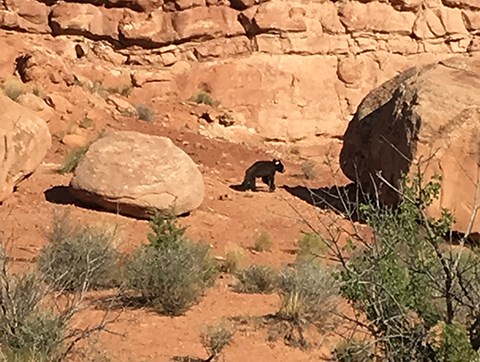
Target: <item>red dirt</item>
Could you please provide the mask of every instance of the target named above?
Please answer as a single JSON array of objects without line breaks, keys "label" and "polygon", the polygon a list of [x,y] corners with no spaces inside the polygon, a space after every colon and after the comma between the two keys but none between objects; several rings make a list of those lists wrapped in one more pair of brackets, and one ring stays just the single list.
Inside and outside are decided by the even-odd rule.
[{"label": "red dirt", "polygon": [[[245,250],[245,263],[265,263],[279,268],[294,260],[293,250],[302,231],[310,230],[301,218],[307,220],[322,231],[321,223],[338,217],[332,212],[319,209],[292,195],[282,188],[283,183],[290,186],[302,185],[306,182],[295,175],[300,173],[300,158],[294,155],[284,156],[286,173],[277,175],[277,192],[236,192],[228,187],[232,184],[240,183],[245,169],[256,160],[271,157],[266,151],[209,139],[190,133],[180,131],[178,127],[162,128],[156,122],[148,123],[132,119],[123,118],[103,126],[108,129],[129,129],[145,133],[169,136],[196,161],[205,177],[206,195],[201,207],[179,222],[188,227],[188,234],[192,239],[211,244],[215,255],[223,257],[230,246],[236,244]],[[279,302],[275,295],[252,295],[235,293],[229,285],[231,276],[223,276],[202,300],[183,316],[173,318],[160,316],[147,310],[126,310],[110,328],[123,336],[102,333],[98,349],[106,351],[113,361],[166,361],[177,355],[187,355],[206,358],[206,353],[201,346],[199,335],[205,325],[227,316],[259,316],[276,312]],[[146,240],[147,222],[116,215],[111,213],[76,207],[61,186],[67,186],[71,175],[59,175],[53,171],[62,161],[65,150],[56,139],[45,161],[31,177],[20,184],[17,191],[0,208],[5,237],[12,240],[9,251],[10,256],[32,260],[46,242],[45,233],[50,227],[54,212],[69,212],[83,222],[106,226],[116,226],[119,230],[121,250],[128,250]],[[236,332],[233,343],[225,349],[225,361],[317,361],[332,348],[332,341],[325,342],[322,348],[313,348],[305,351],[287,346],[281,341],[267,343],[266,330],[247,330]],[[256,230],[265,230],[273,241],[272,252],[254,253],[247,248],[253,246]],[[315,187],[331,186],[335,182],[328,166],[320,163],[317,178],[307,183]],[[102,312],[93,308],[84,313],[84,322],[96,319]],[[324,148],[308,150],[321,159]],[[63,203],[48,202],[46,196],[50,199],[54,196]],[[345,179],[336,180],[347,183]]]}]

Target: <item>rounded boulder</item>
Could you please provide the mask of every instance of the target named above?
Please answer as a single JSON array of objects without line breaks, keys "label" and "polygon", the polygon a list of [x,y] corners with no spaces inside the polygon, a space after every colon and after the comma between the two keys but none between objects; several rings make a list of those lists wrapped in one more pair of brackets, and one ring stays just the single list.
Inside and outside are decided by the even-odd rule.
[{"label": "rounded boulder", "polygon": [[140,218],[148,218],[152,213],[153,209],[163,212],[172,212],[176,215],[185,214],[199,207],[204,198],[205,190],[203,177],[194,161],[182,150],[176,146],[169,138],[144,134],[131,131],[119,131],[110,133],[94,142],[90,147],[76,169],[70,183],[70,189],[73,196],[79,200],[91,204],[97,205],[111,211]]}]

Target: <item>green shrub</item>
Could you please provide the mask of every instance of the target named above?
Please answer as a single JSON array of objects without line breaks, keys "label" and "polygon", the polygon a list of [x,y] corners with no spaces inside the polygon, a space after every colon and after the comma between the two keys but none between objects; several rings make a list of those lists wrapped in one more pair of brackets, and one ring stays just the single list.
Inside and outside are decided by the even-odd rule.
[{"label": "green shrub", "polygon": [[[0,361],[12,362],[57,362],[68,360],[68,356],[75,352],[75,345],[93,333],[102,331],[110,321],[106,314],[100,323],[91,323],[86,327],[79,327],[77,323],[73,324],[73,320],[78,321],[78,314],[84,307],[84,295],[83,291],[67,294],[53,292],[37,271],[31,271],[11,273],[9,269],[10,262],[5,254],[3,245],[0,245],[0,351]],[[76,269],[76,265],[71,265],[72,270]],[[65,274],[69,274],[70,270],[65,270]]]},{"label": "green shrub", "polygon": [[2,245],[0,249],[0,298],[1,302],[0,315],[0,339],[1,349],[0,360],[13,361],[54,361],[61,354],[65,337],[66,325],[61,316],[52,314],[41,308],[43,300],[47,293],[47,289],[37,274],[30,272],[19,274],[12,274],[8,272],[7,259]]},{"label": "green shrub", "polygon": [[136,106],[135,107],[136,111],[139,118],[140,119],[147,122],[153,121],[155,115],[153,110],[149,107],[145,105],[138,105]]},{"label": "green shrub", "polygon": [[271,251],[272,245],[273,244],[272,240],[270,236],[267,232],[263,231],[262,231],[256,236],[255,241],[253,248],[256,251],[260,252]]},{"label": "green shrub", "polygon": [[234,333],[230,329],[226,327],[224,323],[218,323],[216,324],[208,325],[205,329],[201,334],[201,342],[203,346],[207,352],[210,356],[210,360],[218,356],[223,350],[226,347],[231,343]]},{"label": "green shrub", "polygon": [[260,293],[265,294],[270,293],[274,291],[277,283],[278,274],[272,267],[265,265],[253,265],[248,268],[243,270],[242,270],[236,274],[239,283],[235,287],[235,291],[242,293]]},{"label": "green shrub", "polygon": [[53,314],[39,311],[32,311],[31,315],[20,323],[13,335],[9,335],[6,339],[2,341],[3,348],[0,360],[11,361],[33,361],[38,362],[43,361],[48,362],[60,359],[62,349],[66,330],[65,326],[60,317]]},{"label": "green shrub", "polygon": [[444,244],[454,221],[453,215],[446,209],[438,219],[428,216],[426,210],[440,195],[440,178],[436,177],[426,182],[421,174],[415,174],[412,179],[404,178],[399,186],[401,201],[397,208],[383,207],[375,202],[360,206],[361,216],[372,230],[373,240],[366,240],[359,236],[343,249],[351,255],[349,262],[344,262],[339,275],[342,293],[357,310],[365,316],[368,322],[364,324],[375,339],[376,350],[381,351],[383,361],[451,361],[466,362],[478,360],[479,356],[476,351],[480,346],[480,314],[477,308],[480,302],[480,259],[475,251],[462,248],[460,253],[444,251],[451,247]]},{"label": "green shrub", "polygon": [[38,259],[38,266],[46,282],[56,289],[69,291],[93,289],[111,286],[113,273],[116,269],[115,265],[117,261],[118,253],[112,245],[114,234],[100,230],[78,223],[74,223],[67,214],[62,217],[55,217],[52,232],[48,235],[50,243],[41,250]]},{"label": "green shrub", "polygon": [[339,299],[339,293],[337,284],[331,274],[319,263],[298,263],[291,267],[286,267],[280,275],[277,291],[281,300],[281,304],[278,316],[283,319],[298,324],[306,323],[315,325],[319,327],[323,327],[328,319],[336,309]]},{"label": "green shrub", "polygon": [[141,247],[135,251],[126,266],[126,275],[127,285],[133,290],[140,293],[145,304],[152,307],[160,313],[168,315],[179,315],[183,313],[201,297],[207,288],[212,286],[218,274],[216,266],[210,255],[208,245],[193,243],[184,236],[185,229],[178,228],[173,217],[156,214],[150,223],[153,233],[148,234],[149,244]]}]

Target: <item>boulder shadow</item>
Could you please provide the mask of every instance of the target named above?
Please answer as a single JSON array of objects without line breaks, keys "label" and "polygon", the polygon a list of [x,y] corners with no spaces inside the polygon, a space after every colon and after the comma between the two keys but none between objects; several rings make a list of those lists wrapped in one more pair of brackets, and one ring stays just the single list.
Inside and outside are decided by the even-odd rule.
[{"label": "boulder shadow", "polygon": [[67,205],[77,205],[78,202],[73,196],[70,192],[68,186],[54,186],[44,192],[45,198],[48,202],[56,204]]},{"label": "boulder shadow", "polygon": [[81,201],[75,198],[70,191],[69,186],[54,186],[44,192],[45,197],[46,201],[56,204],[65,205],[73,205],[80,208],[101,212],[110,212],[110,211],[97,205]]},{"label": "boulder shadow", "polygon": [[[120,215],[138,220],[150,220],[154,213],[154,211],[146,211],[142,208],[131,205],[117,205],[117,211],[112,211],[110,208],[102,206],[92,202],[82,201],[77,198],[70,192],[70,188],[67,186],[54,186],[44,192],[46,201],[56,204],[65,205],[73,205],[80,208],[101,212]],[[179,218],[188,217],[191,212],[186,212],[176,216]]]},{"label": "boulder shadow", "polygon": [[365,222],[359,217],[358,206],[363,203],[367,203],[370,201],[368,197],[358,184],[354,183],[351,183],[346,185],[340,186],[335,185],[330,187],[324,187],[316,189],[298,185],[298,186],[291,187],[287,185],[283,185],[282,188],[292,195],[299,198],[308,203],[323,210],[330,210],[346,218],[356,222]]}]

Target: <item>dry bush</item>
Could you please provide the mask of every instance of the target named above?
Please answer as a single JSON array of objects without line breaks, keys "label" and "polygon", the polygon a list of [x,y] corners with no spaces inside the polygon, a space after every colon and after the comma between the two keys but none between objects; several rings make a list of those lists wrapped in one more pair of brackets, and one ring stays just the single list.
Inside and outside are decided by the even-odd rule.
[{"label": "dry bush", "polygon": [[8,97],[14,101],[16,101],[20,95],[24,94],[24,86],[21,80],[17,78],[12,77],[10,78],[5,80],[2,85],[3,91],[7,97]]},{"label": "dry bush", "polygon": [[321,328],[331,316],[336,309],[339,299],[339,290],[336,282],[329,271],[319,263],[298,263],[291,267],[286,267],[280,275],[277,291],[281,299],[281,304],[280,309],[277,315],[282,319],[293,322],[299,325],[303,323],[313,324]]},{"label": "dry bush", "polygon": [[141,120],[148,122],[153,121],[155,116],[153,109],[148,106],[144,105],[137,105],[136,104],[135,109],[140,120]]},{"label": "dry bush", "polygon": [[83,289],[96,289],[104,287],[111,287],[114,279],[113,273],[117,270],[116,265],[118,253],[113,246],[114,233],[98,229],[73,221],[68,213],[62,216],[55,215],[52,232],[48,235],[49,243],[40,252],[38,259],[39,269],[43,275],[46,282],[50,284],[54,289],[71,291]]},{"label": "dry bush", "polygon": [[103,131],[98,132],[96,136],[92,139],[84,146],[73,149],[68,152],[63,163],[62,167],[56,171],[60,174],[64,174],[73,172],[77,167],[81,161],[84,157],[90,147],[94,142],[103,137],[105,131],[101,130]]},{"label": "dry bush", "polygon": [[239,283],[235,285],[235,291],[242,293],[259,293],[266,294],[271,293],[276,289],[278,274],[276,270],[269,266],[265,265],[253,265],[248,268],[235,273]]},{"label": "dry bush", "polygon": [[215,101],[212,97],[210,93],[202,90],[203,91],[199,91],[196,95],[191,98],[191,100],[199,104],[205,104],[211,106],[217,106],[219,102]]},{"label": "dry bush", "polygon": [[150,224],[154,233],[148,235],[150,243],[139,247],[132,255],[126,264],[125,275],[127,287],[141,295],[141,302],[153,308],[163,315],[178,315],[182,314],[198,301],[208,287],[212,286],[218,274],[216,265],[210,254],[209,246],[201,243],[193,243],[184,236],[185,229],[178,228],[173,217],[156,214]]},{"label": "dry bush", "polygon": [[231,244],[228,248],[223,266],[223,271],[227,273],[234,273],[240,269],[245,257],[245,252],[240,246],[235,244]]},{"label": "dry bush", "polygon": [[300,147],[297,145],[292,145],[289,149],[289,153],[293,155],[300,155],[301,151],[300,152]]},{"label": "dry bush", "polygon": [[255,241],[253,248],[256,251],[260,252],[271,251],[272,246],[273,242],[270,236],[267,232],[263,231],[262,231],[256,236]]},{"label": "dry bush", "polygon": [[69,151],[65,158],[64,162],[61,168],[56,171],[60,174],[64,174],[73,172],[76,168],[87,152],[90,145],[85,145],[87,146],[79,147]]},{"label": "dry bush", "polygon": [[228,346],[231,342],[234,334],[233,331],[222,322],[210,325],[207,325],[205,329],[201,334],[201,341],[202,345],[210,356],[207,360],[212,360],[222,353],[224,348]]},{"label": "dry bush", "polygon": [[367,343],[363,341],[352,339],[347,340],[343,340],[337,344],[332,353],[334,361],[343,362],[371,362],[375,361],[374,356],[373,350],[372,346]]},{"label": "dry bush", "polygon": [[324,254],[327,249],[326,243],[324,239],[320,235],[316,233],[305,233],[298,241],[297,260],[306,262],[311,261],[315,259]]},{"label": "dry bush", "polygon": [[311,180],[316,178],[316,173],[315,166],[316,166],[315,162],[309,160],[302,163],[301,168],[303,174],[306,179]]}]

